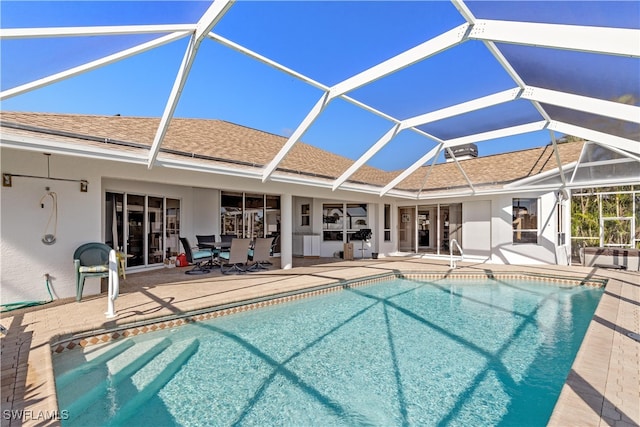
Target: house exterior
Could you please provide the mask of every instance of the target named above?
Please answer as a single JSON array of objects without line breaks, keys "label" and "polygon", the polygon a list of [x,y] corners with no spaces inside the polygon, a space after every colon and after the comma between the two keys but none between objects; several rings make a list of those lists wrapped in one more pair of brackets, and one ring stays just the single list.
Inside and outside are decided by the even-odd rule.
[{"label": "house exterior", "polygon": [[[281,268],[290,268],[294,256],[336,257],[344,255],[345,243],[353,242],[354,258],[411,254],[449,258],[452,253],[477,262],[513,264],[569,264],[568,197],[550,177],[558,176],[558,165],[576,164],[586,142],[580,141],[557,144],[557,157],[552,145],[521,151],[425,166],[408,175],[391,191],[380,191],[400,174],[363,166],[335,191],[331,183],[352,164],[350,160],[302,143],[296,144],[269,180],[262,180],[261,170],[286,142],[286,138],[222,121],[173,118],[154,167],[148,168],[147,157],[160,119],[135,117],[2,112],[0,147],[3,186],[1,190],[1,259],[2,303],[47,299],[44,275],[48,274],[56,298],[76,296],[72,254],[79,245],[93,241],[104,242],[127,254],[127,273],[163,267],[165,262],[183,251],[177,237],[186,237],[194,244],[198,234],[231,234],[238,237],[277,237],[276,253],[280,255]],[[99,279],[87,279],[84,295],[100,293]],[[364,241],[351,239],[361,229],[371,229],[371,239]],[[522,187],[516,183],[550,179],[545,185]],[[55,243],[46,242],[45,235],[54,235]]]}]

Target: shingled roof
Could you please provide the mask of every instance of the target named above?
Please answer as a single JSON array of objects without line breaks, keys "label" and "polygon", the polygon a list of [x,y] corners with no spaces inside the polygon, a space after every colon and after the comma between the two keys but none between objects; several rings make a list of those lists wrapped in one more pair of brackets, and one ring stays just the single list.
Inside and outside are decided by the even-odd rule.
[{"label": "shingled roof", "polygon": [[[460,164],[469,179],[476,188],[497,188],[512,182],[537,175],[558,168],[552,144],[546,146],[465,160],[461,161]],[[425,180],[429,167],[423,167],[402,181],[398,188],[407,190],[428,192],[468,188],[468,183],[454,162],[436,164]],[[567,164],[578,160],[585,141],[577,141],[558,144],[558,151],[562,164]]]},{"label": "shingled roof", "polygon": [[[204,119],[174,118],[171,122],[162,146],[162,156],[182,157],[191,161],[228,162],[236,166],[261,168],[269,162],[286,142],[287,138],[225,121]],[[42,113],[2,112],[2,126],[13,131],[77,144],[98,146],[116,151],[123,150],[146,152],[151,145],[160,122],[159,118]],[[471,182],[478,188],[496,187],[557,168],[552,146],[547,146],[466,160],[460,162]],[[309,175],[329,180],[339,177],[351,164],[352,160],[303,143],[295,145],[279,167],[279,171]],[[429,173],[430,166],[423,166],[400,183],[398,189],[410,191],[439,191],[468,187],[467,182],[455,163],[436,164]],[[389,172],[365,165],[354,174],[349,181],[384,187],[401,172]],[[560,158],[563,165],[578,160],[583,142],[558,144]]]}]

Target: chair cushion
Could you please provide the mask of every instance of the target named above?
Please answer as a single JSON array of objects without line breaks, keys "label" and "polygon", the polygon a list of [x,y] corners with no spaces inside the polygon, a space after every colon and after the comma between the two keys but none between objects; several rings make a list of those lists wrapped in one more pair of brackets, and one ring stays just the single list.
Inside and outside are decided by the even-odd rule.
[{"label": "chair cushion", "polygon": [[199,260],[205,258],[211,258],[212,254],[213,253],[209,250],[197,250],[199,251],[194,251],[192,254],[194,260]]},{"label": "chair cushion", "polygon": [[82,273],[105,273],[109,271],[109,269],[107,265],[99,265],[97,266],[82,266],[79,268],[79,272]]},{"label": "chair cushion", "polygon": [[225,260],[229,260],[230,252],[224,251],[226,252],[221,252],[219,253],[219,257],[225,259]]}]

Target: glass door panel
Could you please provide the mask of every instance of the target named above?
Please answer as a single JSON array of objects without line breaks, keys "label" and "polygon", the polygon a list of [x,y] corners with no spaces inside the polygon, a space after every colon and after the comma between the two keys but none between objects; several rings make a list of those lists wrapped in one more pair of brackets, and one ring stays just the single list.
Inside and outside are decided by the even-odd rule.
[{"label": "glass door panel", "polygon": [[634,219],[635,223],[635,246],[633,246],[637,249],[640,249],[640,194],[636,195],[634,199],[635,211]]},{"label": "glass door panel", "polygon": [[245,199],[244,224],[245,224],[244,237],[249,238],[253,240],[258,237],[264,237],[264,195],[246,194]]},{"label": "glass door panel", "polygon": [[273,237],[274,239],[273,254],[280,254],[280,222],[281,218],[280,203],[280,197],[267,195],[266,198],[266,237]]},{"label": "glass door panel", "polygon": [[237,193],[223,192],[221,195],[221,235],[229,235],[233,237],[243,237],[243,197],[242,193]]},{"label": "glass door panel", "polygon": [[399,251],[407,252],[411,252],[415,251],[415,208],[411,207],[399,207],[399,216],[400,220],[399,225]]},{"label": "glass door panel", "polygon": [[148,220],[148,237],[147,242],[148,254],[148,264],[155,264],[163,262],[163,253],[164,241],[163,237],[164,219],[163,198],[155,197],[148,197],[148,212],[147,216]]},{"label": "glass door panel", "polygon": [[180,243],[179,239],[180,233],[180,200],[172,199],[167,198],[166,201],[166,246],[167,258],[178,255],[180,251]]},{"label": "glass door panel", "polygon": [[449,213],[449,206],[445,206],[441,205],[439,209],[439,232],[438,236],[439,244],[439,253],[445,254],[449,253],[450,230]]},{"label": "glass door panel", "polygon": [[116,250],[122,251],[124,247],[123,231],[124,227],[124,216],[123,205],[124,195],[116,193],[106,192],[105,203],[105,243]]},{"label": "glass door panel", "polygon": [[[449,207],[449,223],[448,227],[449,235],[449,239],[447,242],[450,246],[450,242],[455,239],[458,245],[462,246],[462,204],[450,204]],[[461,255],[458,246],[453,245],[453,255]]]},{"label": "glass door panel", "polygon": [[429,206],[418,206],[418,220],[417,224],[418,230],[418,244],[420,252],[431,253],[435,253],[437,248],[436,244],[437,238],[437,206],[433,205]]},{"label": "glass door panel", "polygon": [[144,239],[145,205],[145,196],[127,195],[127,245],[126,251],[128,255],[127,262],[127,267],[144,265]]}]

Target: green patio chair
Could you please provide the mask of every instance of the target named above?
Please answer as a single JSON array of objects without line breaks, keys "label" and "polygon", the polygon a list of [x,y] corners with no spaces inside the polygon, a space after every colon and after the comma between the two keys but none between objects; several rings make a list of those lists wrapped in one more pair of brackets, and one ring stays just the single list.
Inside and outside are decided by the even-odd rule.
[{"label": "green patio chair", "polygon": [[82,245],[76,249],[73,255],[76,279],[76,300],[81,301],[84,285],[85,277],[108,277],[109,273],[109,253],[112,248],[103,243],[97,242],[90,242]]}]

